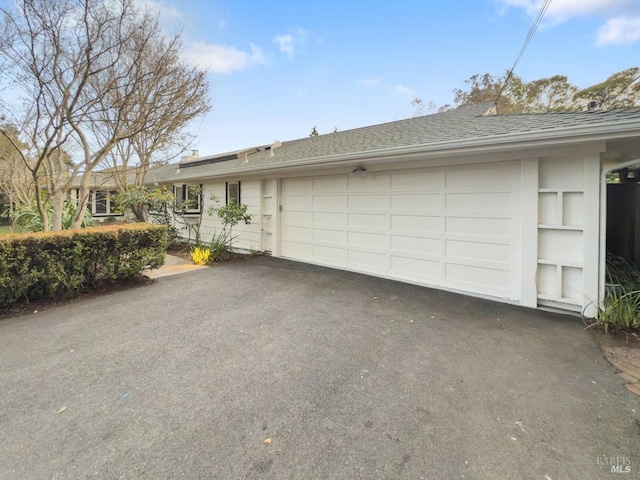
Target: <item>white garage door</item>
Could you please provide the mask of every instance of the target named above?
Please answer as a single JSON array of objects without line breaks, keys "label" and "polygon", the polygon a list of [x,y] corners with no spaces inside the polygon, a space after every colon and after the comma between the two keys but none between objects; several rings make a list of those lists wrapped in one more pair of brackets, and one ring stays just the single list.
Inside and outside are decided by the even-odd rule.
[{"label": "white garage door", "polygon": [[518,270],[520,193],[520,164],[514,162],[400,172],[370,172],[363,176],[341,175],[283,179],[282,257],[418,283],[490,295],[515,300],[519,300]]}]

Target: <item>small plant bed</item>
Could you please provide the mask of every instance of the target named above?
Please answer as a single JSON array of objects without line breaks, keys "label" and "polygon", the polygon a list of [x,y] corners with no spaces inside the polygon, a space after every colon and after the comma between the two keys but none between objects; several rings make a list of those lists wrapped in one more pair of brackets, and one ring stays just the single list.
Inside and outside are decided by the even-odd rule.
[{"label": "small plant bed", "polygon": [[[194,262],[191,252],[192,252],[193,246],[187,243],[175,243],[167,248],[167,254],[178,257],[190,262]],[[215,264],[226,263],[248,258],[257,255],[255,254],[249,254],[226,251],[220,253],[215,259],[211,259],[206,264]],[[206,245],[200,248],[207,248]]]},{"label": "small plant bed", "polygon": [[631,332],[640,332],[640,268],[633,263],[619,256],[609,256],[607,260],[606,273],[606,287],[603,305],[599,309],[595,321],[589,325],[600,328],[606,333],[610,332],[624,334]]}]

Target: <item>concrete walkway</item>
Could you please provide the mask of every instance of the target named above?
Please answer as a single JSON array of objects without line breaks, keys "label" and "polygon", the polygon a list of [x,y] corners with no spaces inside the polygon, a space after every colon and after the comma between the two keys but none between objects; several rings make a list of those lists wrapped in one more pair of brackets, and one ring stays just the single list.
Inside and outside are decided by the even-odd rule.
[{"label": "concrete walkway", "polygon": [[154,279],[188,272],[201,269],[206,269],[208,266],[201,266],[193,264],[194,263],[177,256],[167,254],[165,257],[165,261],[164,265],[157,269],[148,270],[142,273],[148,278]]},{"label": "concrete walkway", "polygon": [[141,287],[93,297],[0,321],[0,479],[80,478],[361,479],[503,479],[534,480],[638,478],[640,471],[640,399],[627,389],[580,320],[341,271],[267,257],[256,257],[162,278]]}]

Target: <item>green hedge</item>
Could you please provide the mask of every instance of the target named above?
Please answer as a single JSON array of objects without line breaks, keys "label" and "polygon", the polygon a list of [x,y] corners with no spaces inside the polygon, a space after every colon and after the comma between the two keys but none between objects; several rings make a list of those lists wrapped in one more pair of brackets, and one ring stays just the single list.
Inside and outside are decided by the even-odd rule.
[{"label": "green hedge", "polygon": [[163,264],[166,250],[167,232],[166,226],[146,224],[129,224],[97,227],[75,230],[26,234],[12,234],[0,236],[0,308],[6,308],[20,299],[33,300],[45,298],[54,299],[65,297],[94,286],[100,281],[109,280],[114,282],[131,278],[146,268],[157,268]]}]

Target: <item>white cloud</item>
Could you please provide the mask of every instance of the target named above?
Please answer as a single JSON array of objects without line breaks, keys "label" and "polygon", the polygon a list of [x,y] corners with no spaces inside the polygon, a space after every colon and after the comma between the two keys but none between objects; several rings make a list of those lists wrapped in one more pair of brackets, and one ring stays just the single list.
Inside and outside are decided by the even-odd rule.
[{"label": "white cloud", "polygon": [[[606,22],[598,30],[597,45],[626,44],[632,44],[640,39],[640,35],[636,33],[638,29],[638,19],[640,19],[640,2],[636,0],[554,0],[549,6],[544,18],[548,22],[558,24],[576,17],[592,17],[601,19]],[[523,9],[529,16],[536,17],[544,0],[496,0],[504,9],[513,8]]]},{"label": "white cloud", "polygon": [[159,12],[160,16],[164,21],[171,20],[179,20],[183,19],[183,14],[174,6],[170,4],[163,2],[152,0],[138,0],[137,3],[143,7],[150,10]]},{"label": "white cloud", "polygon": [[297,53],[298,49],[306,43],[309,36],[309,31],[304,29],[298,28],[292,33],[285,34],[276,36],[273,41],[278,44],[280,51],[287,54],[290,59]]},{"label": "white cloud", "polygon": [[287,54],[291,59],[295,53],[295,38],[290,34],[285,35],[277,35],[273,41],[278,44],[280,51]]},{"label": "white cloud", "polygon": [[[546,19],[557,22],[561,22],[573,17],[581,16],[598,15],[609,16],[625,12],[632,8],[638,9],[638,5],[637,0],[555,0],[551,2],[545,15]],[[530,16],[536,17],[543,3],[543,0],[499,0],[500,4],[507,8],[511,7],[524,9]]]},{"label": "white cloud", "polygon": [[194,65],[208,70],[214,73],[229,73],[246,69],[257,64],[266,64],[268,63],[262,51],[258,47],[253,44],[250,45],[251,49],[249,52],[238,49],[232,46],[211,44],[201,41],[192,41],[186,45],[183,55],[185,60]]},{"label": "white cloud", "polygon": [[374,78],[368,78],[361,80],[361,84],[366,87],[372,89],[380,85],[382,81],[382,77],[376,77]]},{"label": "white cloud", "polygon": [[640,40],[640,15],[633,17],[617,17],[610,19],[598,30],[597,43],[600,46],[615,44],[622,45],[630,45]]},{"label": "white cloud", "polygon": [[391,92],[395,94],[399,94],[405,96],[409,102],[410,101],[413,100],[416,96],[415,91],[409,87],[400,84],[396,84],[391,88]]}]

